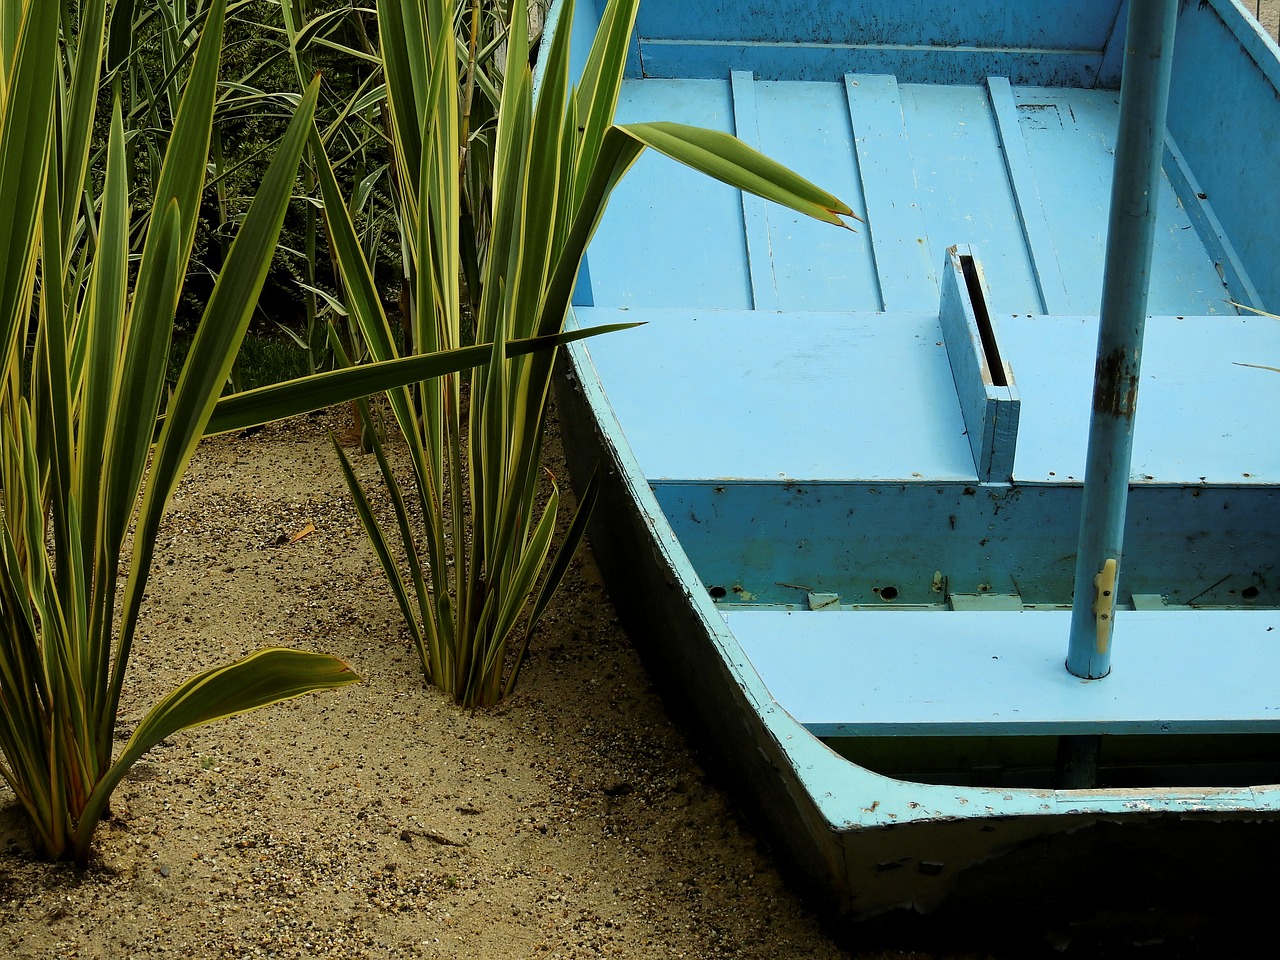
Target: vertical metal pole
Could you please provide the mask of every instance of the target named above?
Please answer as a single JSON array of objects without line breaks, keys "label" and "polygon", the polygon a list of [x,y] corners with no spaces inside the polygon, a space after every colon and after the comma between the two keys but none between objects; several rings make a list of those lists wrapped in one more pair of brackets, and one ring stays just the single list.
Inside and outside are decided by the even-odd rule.
[{"label": "vertical metal pole", "polygon": [[1119,124],[1105,266],[1101,312],[1067,669],[1081,678],[1101,678],[1110,671],[1110,652],[1130,474],[1132,442],[1155,225],[1157,189],[1163,155],[1177,0],[1131,0],[1126,33]]}]

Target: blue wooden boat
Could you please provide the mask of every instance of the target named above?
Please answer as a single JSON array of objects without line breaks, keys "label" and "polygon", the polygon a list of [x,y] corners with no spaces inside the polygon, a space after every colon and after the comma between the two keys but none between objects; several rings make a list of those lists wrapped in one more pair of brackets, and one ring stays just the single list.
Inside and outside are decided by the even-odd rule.
[{"label": "blue wooden boat", "polygon": [[[1280,366],[1280,321],[1254,311],[1280,311],[1280,183],[1272,165],[1280,123],[1280,50],[1232,0],[1169,1],[1177,23],[1166,84],[1167,125],[1154,118],[1155,190],[1112,193],[1120,138],[1144,120],[1121,114],[1121,78],[1133,39],[1127,0],[932,3],[919,0],[642,0],[618,122],[665,119],[730,131],[845,199],[867,220],[856,232],[833,230],[647,155],[621,185],[589,250],[570,323],[644,321],[645,327],[571,346],[559,409],[568,455],[581,476],[601,462],[607,479],[591,532],[593,548],[633,637],[721,767],[730,771],[800,877],[837,909],[861,918],[900,904],[928,908],[1002,854],[1043,859],[1072,846],[1044,839],[1131,827],[1161,843],[1189,824],[1270,821],[1280,809],[1280,374],[1253,365]],[[1104,285],[1149,275],[1141,372],[1110,408],[1131,424],[1131,457],[1120,473],[1123,570],[1102,561],[1079,579],[1085,542],[1104,521],[1085,501],[1105,480],[1090,472],[1109,356],[1098,362]],[[1151,207],[1149,268],[1130,250],[1130,269],[1107,275],[1115,219]],[[582,57],[603,3],[577,0],[573,31]],[[1067,666],[1081,631],[1103,666]]]}]

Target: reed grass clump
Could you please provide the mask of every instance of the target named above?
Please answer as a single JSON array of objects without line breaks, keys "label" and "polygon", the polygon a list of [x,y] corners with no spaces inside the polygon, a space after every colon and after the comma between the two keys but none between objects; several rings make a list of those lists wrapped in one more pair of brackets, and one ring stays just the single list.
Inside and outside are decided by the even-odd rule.
[{"label": "reed grass clump", "polygon": [[[379,523],[344,451],[336,449],[366,531],[394,592],[428,680],[468,707],[494,704],[513,690],[533,632],[566,570],[596,493],[594,482],[581,492],[579,509],[559,550],[551,550],[561,498],[553,477],[545,504],[539,503],[540,462],[555,352],[508,356],[503,345],[522,338],[561,335],[583,255],[614,187],[647,146],[737,187],[837,225],[852,212],[840,201],[726,134],[667,123],[615,125],[613,120],[639,0],[610,0],[581,77],[570,83],[569,22],[561,23],[549,50],[536,104],[529,60],[527,0],[511,2],[502,90],[492,139],[493,179],[486,213],[487,241],[471,278],[465,263],[469,228],[462,225],[465,159],[474,142],[464,119],[471,92],[457,38],[453,0],[377,0],[378,24],[399,201],[413,351],[453,350],[463,343],[465,315],[473,314],[477,341],[491,343],[488,356],[467,375],[449,375],[389,394],[391,412],[406,440],[411,467],[407,484],[394,475],[379,442],[373,448],[395,509],[392,521]],[[348,310],[374,359],[390,360],[399,354],[334,174],[321,163],[319,178],[331,243]],[[464,311],[458,287],[465,274],[472,308]],[[573,5],[565,2],[560,16],[571,19]]]},{"label": "reed grass clump", "polygon": [[[47,857],[86,861],[95,830],[120,779],[147,750],[174,732],[359,679],[343,662],[321,654],[272,647],[192,676],[155,704],[116,751],[117,718],[162,513],[203,434],[239,429],[473,366],[494,355],[490,344],[312,376],[220,398],[271,263],[304,149],[320,141],[314,120],[321,82],[309,80],[230,244],[171,395],[166,380],[175,316],[195,241],[218,97],[218,72],[227,0],[212,0],[204,11],[150,194],[155,203],[140,227],[131,208],[126,136],[119,87],[127,62],[133,3],[114,3],[116,63],[104,73],[108,0],[81,0],[76,9],[48,0],[0,0],[0,299],[0,774],[29,818],[35,849]],[[101,101],[110,103],[102,179],[88,175]],[[501,344],[502,355],[547,348],[560,341],[554,337]]]}]

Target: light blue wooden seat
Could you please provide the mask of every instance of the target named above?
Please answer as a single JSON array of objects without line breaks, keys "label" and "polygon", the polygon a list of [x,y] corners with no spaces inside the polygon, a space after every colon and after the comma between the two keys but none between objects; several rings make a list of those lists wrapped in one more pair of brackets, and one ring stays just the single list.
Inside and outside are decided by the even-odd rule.
[{"label": "light blue wooden seat", "polygon": [[[578,308],[577,321],[585,325],[622,319],[644,320],[646,326],[591,342],[590,353],[630,444],[690,558],[707,585],[731,600],[805,605],[808,592],[834,592],[843,604],[880,603],[887,586],[898,604],[945,605],[947,594],[1018,596],[1028,604],[1067,604],[1071,589],[1088,413],[1094,317],[997,317],[1004,356],[1015,373],[1021,405],[1012,483],[981,482],[938,314],[840,314]],[[1258,411],[1280,408],[1280,375],[1236,365],[1232,360],[1280,355],[1280,324],[1265,317],[1156,317],[1149,321],[1129,520],[1123,602],[1132,594],[1163,596],[1171,605],[1276,605],[1280,562],[1280,452]]]},{"label": "light blue wooden seat", "polygon": [[[725,618],[775,699],[815,734],[823,737],[1059,735],[1080,734],[1136,735],[1198,733],[1235,734],[1280,732],[1280,684],[1257,683],[1259,677],[1280,677],[1280,611],[1121,612],[1117,618],[1113,673],[1102,681],[1083,681],[1069,674],[1064,667],[1070,611],[1034,612],[935,613],[891,610],[850,613],[780,612],[733,610]],[[1230,635],[1231,650],[1214,640]]]}]

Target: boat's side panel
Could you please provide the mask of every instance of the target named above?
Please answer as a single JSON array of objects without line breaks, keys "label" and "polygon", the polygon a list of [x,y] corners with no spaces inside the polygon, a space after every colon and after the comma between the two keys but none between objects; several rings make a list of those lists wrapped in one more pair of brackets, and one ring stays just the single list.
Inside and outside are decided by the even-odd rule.
[{"label": "boat's side panel", "polygon": [[629,69],[628,76],[714,78],[732,71],[749,71],[763,80],[831,82],[848,73],[893,74],[904,82],[974,84],[990,76],[1003,76],[1016,83],[1114,89],[1119,85],[1119,72],[1107,73],[1102,52],[1011,50],[960,47],[954,48],[871,46],[836,47],[804,43],[782,44],[653,41],[639,44],[635,70]]},{"label": "boat's side panel", "polygon": [[1102,50],[1107,45],[1116,23],[1119,0],[1068,0],[1045,4],[979,0],[943,5],[927,0],[758,0],[748,3],[726,3],[721,0],[643,0],[636,29],[644,39],[747,40],[758,42],[811,42],[817,44],[866,44],[987,47]]},{"label": "boat's side panel", "polygon": [[[790,748],[794,746],[835,757],[771,702],[758,679],[744,684],[717,638],[733,643],[717,612],[699,612],[702,604],[688,593],[690,571],[680,549],[655,507],[642,507],[653,500],[628,453],[597,414],[608,407],[583,355],[569,365],[557,390],[560,425],[575,484],[580,489],[597,465],[601,472],[601,491],[590,531],[592,547],[616,605],[674,715],[699,732],[700,743],[715,749],[708,757],[716,773],[751,788],[740,796],[756,810],[785,854],[783,861],[796,879],[817,901],[841,912],[848,908],[844,855],[834,827],[796,779]],[[773,724],[789,731],[785,745],[770,728],[769,715],[774,714]],[[750,671],[740,651],[738,669]]]},{"label": "boat's side panel", "polygon": [[1280,178],[1274,175],[1275,159],[1280,153],[1280,76],[1279,49],[1231,0],[1213,0],[1207,3],[1188,3],[1178,21],[1168,127],[1198,181],[1201,197],[1185,197],[1185,203],[1206,202],[1232,243],[1261,298],[1260,307],[1280,313],[1280,259],[1275,256],[1276,226],[1280,221]]},{"label": "boat's side panel", "polygon": [[898,74],[904,81],[974,83],[989,75],[1002,75],[1019,82],[1115,86],[1118,82],[1117,58],[1108,54],[1117,46],[1116,31],[1124,32],[1119,0],[1081,0],[1051,4],[1011,4],[982,0],[944,7],[916,0],[868,0],[859,4],[834,0],[778,0],[749,4],[725,4],[709,0],[645,0],[637,22],[639,41],[637,72],[650,77],[715,77],[733,70],[753,71],[763,79],[834,80],[849,72]]},{"label": "boat's side panel", "polygon": [[737,797],[759,816],[780,853],[780,863],[814,902],[841,914],[870,915],[897,906],[933,906],[955,885],[962,868],[1055,827],[1070,829],[1091,823],[1097,812],[1087,807],[1064,818],[1047,791],[1022,791],[1003,811],[1015,817],[1053,815],[1049,821],[1012,819],[1008,828],[993,829],[981,818],[984,803],[996,804],[1005,792],[976,790],[958,801],[952,788],[901,783],[850,764],[813,737],[772,699],[717,611],[703,597],[689,593],[697,582],[607,412],[607,403],[585,355],[570,346],[566,374],[557,391],[560,423],[576,485],[598,464],[602,472],[601,490],[590,532],[592,547],[615,603],[672,712],[696,733],[714,773],[738,787]]},{"label": "boat's side panel", "polygon": [[[859,903],[913,903],[922,910],[938,905],[927,897],[940,888],[939,880],[950,877],[950,893],[938,916],[916,919],[918,924],[953,921],[963,930],[974,930],[977,917],[1000,927],[981,937],[985,947],[1005,935],[1008,947],[997,955],[1030,956],[1043,948],[1045,925],[1028,926],[1025,918],[1043,915],[1047,904],[1055,903],[1062,916],[1086,918],[1070,951],[1091,956],[1084,931],[1090,921],[1124,925],[1142,916],[1141,926],[1132,926],[1134,955],[1163,956],[1158,940],[1167,934],[1159,916],[1174,924],[1178,905],[1184,905],[1188,921],[1220,909],[1222,917],[1252,899],[1249,892],[1273,889],[1274,851],[1280,843],[1280,822],[1258,822],[1253,815],[1162,816],[1139,812],[1126,817],[1060,817],[955,821],[875,835],[850,836],[849,870],[853,887],[866,893],[852,902],[854,913],[870,913]],[[1002,839],[1003,856],[974,857],[989,846],[992,836]],[[874,921],[856,931],[857,942],[865,944],[877,935]],[[901,944],[899,918],[887,918],[889,931],[898,931],[887,943]],[[1217,931],[1201,945],[1206,955],[1214,955]],[[956,863],[976,864],[957,871]]]}]

